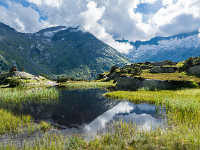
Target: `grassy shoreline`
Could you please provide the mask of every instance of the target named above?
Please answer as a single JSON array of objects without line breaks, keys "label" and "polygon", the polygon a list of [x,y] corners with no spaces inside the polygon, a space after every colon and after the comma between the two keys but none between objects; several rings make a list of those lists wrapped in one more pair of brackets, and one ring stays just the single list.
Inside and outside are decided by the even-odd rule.
[{"label": "grassy shoreline", "polygon": [[112,81],[108,82],[92,81],[70,81],[72,82],[59,83],[60,88],[61,87],[64,87],[66,89],[90,89],[94,88],[103,89],[108,88],[116,86],[115,85]]},{"label": "grassy shoreline", "polygon": [[[182,89],[184,90],[169,91],[171,90],[157,91],[121,91],[109,92],[104,95],[105,96],[112,99],[126,100],[137,103],[142,102],[154,103],[155,104],[165,106],[167,110],[168,127],[164,130],[160,128],[155,130],[145,131],[138,130],[138,127],[130,123],[114,122],[112,130],[108,130],[108,132],[102,135],[98,135],[93,139],[89,141],[79,134],[67,137],[61,134],[56,134],[47,132],[41,137],[36,138],[34,141],[34,147],[27,145],[20,149],[39,149],[43,150],[50,149],[64,149],[61,142],[61,147],[58,147],[58,143],[55,141],[67,141],[66,149],[88,149],[86,150],[95,149],[143,149],[153,150],[162,149],[173,150],[180,149],[198,149],[200,146],[200,137],[199,133],[200,127],[200,89]],[[3,134],[14,130],[18,134],[22,122],[27,127],[29,131],[43,130],[44,131],[48,130],[51,126],[42,121],[37,127],[33,125],[33,121],[30,116],[17,116],[6,110],[0,110],[0,119],[4,121],[4,126],[11,125],[15,129],[4,127]],[[113,83],[97,82],[75,82],[71,83],[67,83],[61,84],[71,89],[83,88],[83,89],[100,87],[101,88],[109,87],[114,85]],[[49,94],[46,95],[40,91],[38,94],[32,95],[34,93],[24,91],[20,94],[15,94],[17,95],[26,94],[26,97],[40,99],[43,97],[43,102],[45,103],[58,96],[55,91],[50,92],[48,88],[44,90]],[[9,144],[3,146],[3,143],[0,143],[0,148],[11,149],[19,149]],[[0,95],[0,100],[6,98],[9,103],[14,103],[9,96],[5,96]],[[53,141],[51,145],[45,144],[46,141]],[[6,122],[6,116],[10,118],[10,120]],[[7,90],[8,93],[13,94],[12,91]],[[13,96],[17,99],[21,96]],[[26,101],[30,103],[35,101]],[[16,123],[12,121],[16,119]],[[41,100],[36,102],[41,103]],[[0,129],[0,135],[1,133],[1,128]]]},{"label": "grassy shoreline", "polygon": [[33,104],[45,104],[56,103],[59,97],[59,92],[57,89],[53,88],[48,89],[46,88],[36,88],[32,89],[22,88],[6,88],[0,90],[0,106],[1,108],[5,108],[11,110],[16,109],[23,106]]},{"label": "grassy shoreline", "polygon": [[173,91],[169,90],[159,91],[118,91],[106,93],[104,96],[108,98],[116,99],[121,100],[127,100],[131,102],[142,102],[153,103],[159,105],[165,106],[167,111],[168,125],[168,129],[164,130],[159,131],[159,130],[144,133],[146,140],[143,147],[139,147],[142,146],[141,141],[134,143],[131,147],[145,149],[152,149],[156,144],[158,149],[200,149],[200,135],[197,133],[200,129],[200,89],[184,89],[180,90]]},{"label": "grassy shoreline", "polygon": [[19,88],[1,88],[0,91],[0,135],[7,133],[11,133],[18,134],[23,130],[26,129],[26,132],[30,132],[31,133],[35,131],[41,130],[45,131],[48,128],[50,128],[50,124],[42,121],[38,124],[34,124],[34,121],[32,117],[28,115],[24,115],[16,113],[17,112],[26,107],[29,107],[29,105],[36,104],[40,105],[41,104],[46,104],[56,103],[59,97],[59,92],[57,89],[53,88],[48,89],[44,88],[33,89]]},{"label": "grassy shoreline", "polygon": [[131,102],[146,102],[153,103],[161,105],[166,105],[164,106],[171,110],[173,109],[177,109],[181,111],[186,111],[194,113],[194,112],[198,112],[200,107],[200,89],[185,89],[183,90],[179,90],[171,91],[173,90],[154,91],[119,91],[109,92],[103,95],[107,97],[107,98],[123,100],[127,100]]}]

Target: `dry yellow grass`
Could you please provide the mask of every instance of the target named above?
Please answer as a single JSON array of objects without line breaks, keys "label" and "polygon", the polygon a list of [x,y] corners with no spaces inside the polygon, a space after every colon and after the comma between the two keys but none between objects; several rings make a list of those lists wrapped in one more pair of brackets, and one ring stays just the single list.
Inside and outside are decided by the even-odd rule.
[{"label": "dry yellow grass", "polygon": [[189,76],[183,73],[182,74],[180,73],[150,73],[149,70],[144,70],[142,74],[141,73],[141,77],[147,78],[150,79],[166,80],[170,80],[185,81],[189,81],[200,82],[200,78],[195,76]]}]

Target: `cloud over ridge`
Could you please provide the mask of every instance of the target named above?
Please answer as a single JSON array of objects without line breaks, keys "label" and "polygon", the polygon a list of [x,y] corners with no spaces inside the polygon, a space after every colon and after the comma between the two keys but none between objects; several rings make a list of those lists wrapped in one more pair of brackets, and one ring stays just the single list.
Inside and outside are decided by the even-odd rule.
[{"label": "cloud over ridge", "polygon": [[21,32],[36,32],[43,28],[59,25],[72,26],[82,26],[85,30],[90,32],[102,41],[115,48],[121,52],[126,53],[134,47],[127,43],[121,43],[114,41],[120,38],[128,39],[132,41],[141,40],[147,40],[156,36],[169,36],[181,33],[191,32],[200,29],[200,0],[192,0],[188,1],[184,0],[108,0],[100,0],[102,1],[94,0],[27,0],[28,6],[23,4],[22,2],[2,0],[8,5],[0,5],[0,21],[7,24]]}]

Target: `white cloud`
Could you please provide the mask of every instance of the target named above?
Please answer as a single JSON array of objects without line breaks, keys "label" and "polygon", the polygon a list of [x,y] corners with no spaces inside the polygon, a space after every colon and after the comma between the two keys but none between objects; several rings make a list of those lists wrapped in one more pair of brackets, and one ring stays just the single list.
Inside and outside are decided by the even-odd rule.
[{"label": "white cloud", "polygon": [[28,2],[38,5],[45,5],[53,7],[60,7],[62,2],[62,0],[28,0]]},{"label": "white cloud", "polygon": [[165,7],[166,6],[173,4],[173,0],[163,0],[162,3]]},{"label": "white cloud", "polygon": [[[156,32],[162,35],[166,35],[167,36],[185,32],[191,32],[198,29],[200,26],[200,4],[198,0],[193,0],[187,1],[183,0],[179,0],[176,2],[172,1],[167,3],[168,6],[166,7],[161,8],[150,20],[151,25],[152,24],[154,24],[160,29]],[[166,2],[167,1],[163,0],[164,3],[164,1]]]},{"label": "white cloud", "polygon": [[89,31],[95,35],[98,38],[119,51],[124,53],[128,53],[129,50],[133,48],[129,43],[123,44],[125,43],[120,43],[115,41],[111,35],[107,33],[105,27],[101,24],[98,22],[102,17],[105,11],[105,7],[102,6],[102,7],[97,8],[97,3],[93,1],[91,1],[87,4],[87,8],[89,8],[84,12],[80,13],[79,18],[78,16],[79,23],[83,26],[85,30]]},{"label": "white cloud", "polygon": [[[79,25],[83,27],[104,42],[115,48],[121,52],[126,52],[133,47],[129,44],[122,44],[114,41],[118,39],[124,38],[132,41],[141,40],[147,40],[155,36],[169,36],[185,32],[191,32],[200,28],[200,4],[199,0],[123,0],[74,0],[26,0],[34,6],[24,7],[20,4],[8,2],[8,8],[0,6],[0,21],[14,27],[16,30],[24,32],[35,32],[42,28],[49,26],[62,25],[68,26]],[[135,11],[140,4],[144,4],[145,8],[139,11]],[[41,15],[48,18],[44,20],[40,19]],[[33,8],[35,7],[41,12],[39,13]],[[148,10],[151,10],[149,16],[148,14]],[[156,6],[156,12],[154,9],[157,4],[160,6]]]},{"label": "white cloud", "polygon": [[0,10],[1,14],[0,17],[0,21],[9,25],[14,28],[18,31],[23,32],[34,32],[42,28],[46,27],[46,23],[42,21],[39,21],[40,19],[39,13],[30,7],[24,7],[20,4],[9,2],[8,3],[8,8],[6,8],[2,6],[0,6]]},{"label": "white cloud", "polygon": [[140,0],[140,3],[148,3],[153,4],[158,0]]}]

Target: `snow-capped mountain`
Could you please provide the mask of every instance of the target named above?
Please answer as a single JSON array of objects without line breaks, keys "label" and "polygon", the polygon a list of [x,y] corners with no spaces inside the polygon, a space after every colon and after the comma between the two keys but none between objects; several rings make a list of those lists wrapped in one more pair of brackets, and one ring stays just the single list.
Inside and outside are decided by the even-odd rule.
[{"label": "snow-capped mountain", "polygon": [[[127,56],[132,60],[135,62],[154,61],[170,60],[175,61],[182,61],[188,58],[189,57],[193,57],[200,56],[200,40],[199,33],[200,32],[196,31],[194,32],[185,34],[181,34],[170,37],[156,37],[148,41],[143,41],[130,42],[134,47],[134,49],[129,52]],[[125,40],[121,41],[125,43]]]},{"label": "snow-capped mountain", "polygon": [[63,31],[67,29],[71,31],[69,32],[76,32],[80,31],[85,32],[84,28],[80,27],[81,26],[73,27],[59,26],[54,26],[56,27],[52,27],[44,29],[43,29],[36,33],[34,35],[45,38],[49,38],[49,39],[51,38],[57,33],[61,31]]}]

